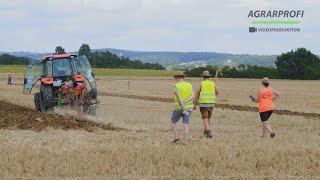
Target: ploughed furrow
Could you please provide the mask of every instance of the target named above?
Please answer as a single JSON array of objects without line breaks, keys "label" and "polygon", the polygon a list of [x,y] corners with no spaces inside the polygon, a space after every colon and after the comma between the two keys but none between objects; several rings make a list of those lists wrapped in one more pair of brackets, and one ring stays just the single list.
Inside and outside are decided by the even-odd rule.
[{"label": "ploughed furrow", "polygon": [[104,124],[91,121],[84,119],[78,118],[71,116],[61,116],[63,115],[45,113],[37,112],[31,109],[10,103],[8,102],[0,101],[0,129],[5,129],[14,130],[19,129],[24,130],[41,131],[47,129],[47,128],[52,129],[75,130],[83,130],[91,132],[97,130],[122,130],[121,128],[117,128],[110,124]]},{"label": "ploughed furrow", "polygon": [[[102,92],[98,95],[109,96],[119,97],[126,98],[139,99],[143,100],[152,101],[163,102],[172,103],[174,99],[170,98],[165,98],[148,96],[136,95],[120,94],[114,93],[110,93]],[[240,111],[259,112],[257,107],[245,106],[241,105],[225,104],[218,104],[214,107],[224,109],[228,109]],[[282,115],[301,116],[308,118],[313,118],[320,119],[320,114],[316,113],[310,113],[300,112],[285,110],[275,110],[274,113],[277,114]]]}]

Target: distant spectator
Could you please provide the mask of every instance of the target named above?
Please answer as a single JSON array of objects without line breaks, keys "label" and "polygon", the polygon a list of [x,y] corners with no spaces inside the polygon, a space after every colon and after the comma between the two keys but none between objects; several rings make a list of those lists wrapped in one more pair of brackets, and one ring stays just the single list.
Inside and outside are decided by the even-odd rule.
[{"label": "distant spectator", "polygon": [[8,85],[12,85],[12,82],[13,74],[11,70],[9,70],[8,75]]}]

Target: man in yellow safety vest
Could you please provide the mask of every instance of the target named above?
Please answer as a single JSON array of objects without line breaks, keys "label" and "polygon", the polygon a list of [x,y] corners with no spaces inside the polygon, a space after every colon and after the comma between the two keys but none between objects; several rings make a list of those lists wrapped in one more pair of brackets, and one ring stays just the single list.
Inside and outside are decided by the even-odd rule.
[{"label": "man in yellow safety vest", "polygon": [[204,128],[204,136],[207,138],[211,138],[213,137],[212,133],[210,129],[210,123],[212,112],[216,102],[216,97],[219,93],[216,86],[215,82],[208,80],[211,75],[208,71],[204,71],[202,75],[203,77],[201,83],[198,87],[196,91],[194,105],[194,110],[196,109],[196,105],[198,105],[199,103],[200,110],[202,117]]},{"label": "man in yellow safety vest", "polygon": [[193,107],[193,102],[194,94],[192,86],[190,83],[184,81],[185,75],[181,74],[179,74],[174,76],[177,82],[174,86],[174,110],[172,114],[171,121],[171,125],[175,138],[173,142],[171,143],[178,144],[180,141],[179,135],[178,133],[176,124],[182,116],[183,121],[184,131],[184,143],[186,144],[188,140],[189,136],[189,122],[191,115],[191,114]]}]

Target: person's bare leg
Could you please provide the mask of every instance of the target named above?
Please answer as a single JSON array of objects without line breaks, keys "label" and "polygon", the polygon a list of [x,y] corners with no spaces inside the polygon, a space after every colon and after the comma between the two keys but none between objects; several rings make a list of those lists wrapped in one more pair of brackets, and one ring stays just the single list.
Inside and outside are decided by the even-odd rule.
[{"label": "person's bare leg", "polygon": [[267,131],[263,123],[261,124],[262,132],[262,136],[259,138],[265,138],[266,136]]},{"label": "person's bare leg", "polygon": [[204,129],[204,136],[207,138],[212,138],[212,135],[210,129],[210,120],[208,119],[203,119]]},{"label": "person's bare leg", "polygon": [[204,131],[205,131],[209,130],[209,126],[208,119],[203,119],[203,121]]},{"label": "person's bare leg", "polygon": [[211,136],[210,139],[212,136],[212,131],[210,129],[212,128],[210,128],[211,124],[211,118],[210,116],[208,120],[209,126],[208,130],[210,130],[210,136]]},{"label": "person's bare leg", "polygon": [[208,119],[203,119],[204,131],[204,136],[207,137],[208,135],[208,133],[210,129],[210,127]]},{"label": "person's bare leg", "polygon": [[189,125],[187,124],[183,124],[184,128],[184,144],[187,144],[189,137]]},{"label": "person's bare leg", "polygon": [[211,122],[211,118],[208,119],[209,129],[207,130],[210,130]]},{"label": "person's bare leg", "polygon": [[264,121],[263,124],[268,133],[272,133],[273,132],[270,126],[268,121]]},{"label": "person's bare leg", "polygon": [[268,121],[267,121],[263,123],[265,124],[264,125],[267,132],[269,132],[271,138],[274,138],[275,136],[275,134],[271,128],[271,126],[270,126]]},{"label": "person's bare leg", "polygon": [[203,119],[204,129],[206,131],[210,130],[210,124],[208,119]]},{"label": "person's bare leg", "polygon": [[179,136],[176,124],[177,123],[171,122],[172,131],[173,131],[175,138],[175,139],[179,139]]},{"label": "person's bare leg", "polygon": [[210,131],[211,127],[210,129],[211,124],[212,110],[214,108],[211,108],[211,110],[208,110],[208,125],[207,129],[208,129],[206,137],[208,138],[212,138],[213,136],[211,130]]}]

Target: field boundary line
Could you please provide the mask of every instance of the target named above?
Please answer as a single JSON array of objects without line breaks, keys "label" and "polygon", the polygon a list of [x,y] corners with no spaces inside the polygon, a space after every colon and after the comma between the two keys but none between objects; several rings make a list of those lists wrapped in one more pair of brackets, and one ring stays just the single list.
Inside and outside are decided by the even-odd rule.
[{"label": "field boundary line", "polygon": [[[162,102],[169,103],[173,103],[173,99],[171,98],[166,98],[147,96],[137,95],[123,94],[111,93],[103,92],[98,95],[106,96],[119,97],[123,98],[136,99],[150,101]],[[246,106],[242,105],[226,104],[216,104],[216,108],[224,109],[228,109],[240,111],[254,112],[258,112],[258,108],[256,107]],[[320,119],[320,114],[316,113],[309,113],[293,111],[285,110],[275,110],[274,113],[280,115],[300,116],[302,116],[308,118],[315,118]]]},{"label": "field boundary line", "polygon": [[[118,80],[114,80],[110,82],[113,83],[124,83],[124,85],[127,85],[127,83],[133,84],[136,83],[150,84],[159,85],[159,84],[163,85],[167,85],[171,87],[173,87],[173,84],[169,82],[149,82],[138,80],[124,80],[120,79]],[[320,93],[315,93],[315,91],[297,91],[284,89],[280,88],[280,89],[275,88],[275,90],[276,90],[283,94],[287,94],[290,93],[303,95],[314,96],[319,96],[320,98]],[[258,91],[258,89],[256,88],[240,88],[228,87],[218,86],[219,89],[226,90],[231,90],[244,91],[248,91],[252,92],[254,91]]]}]

